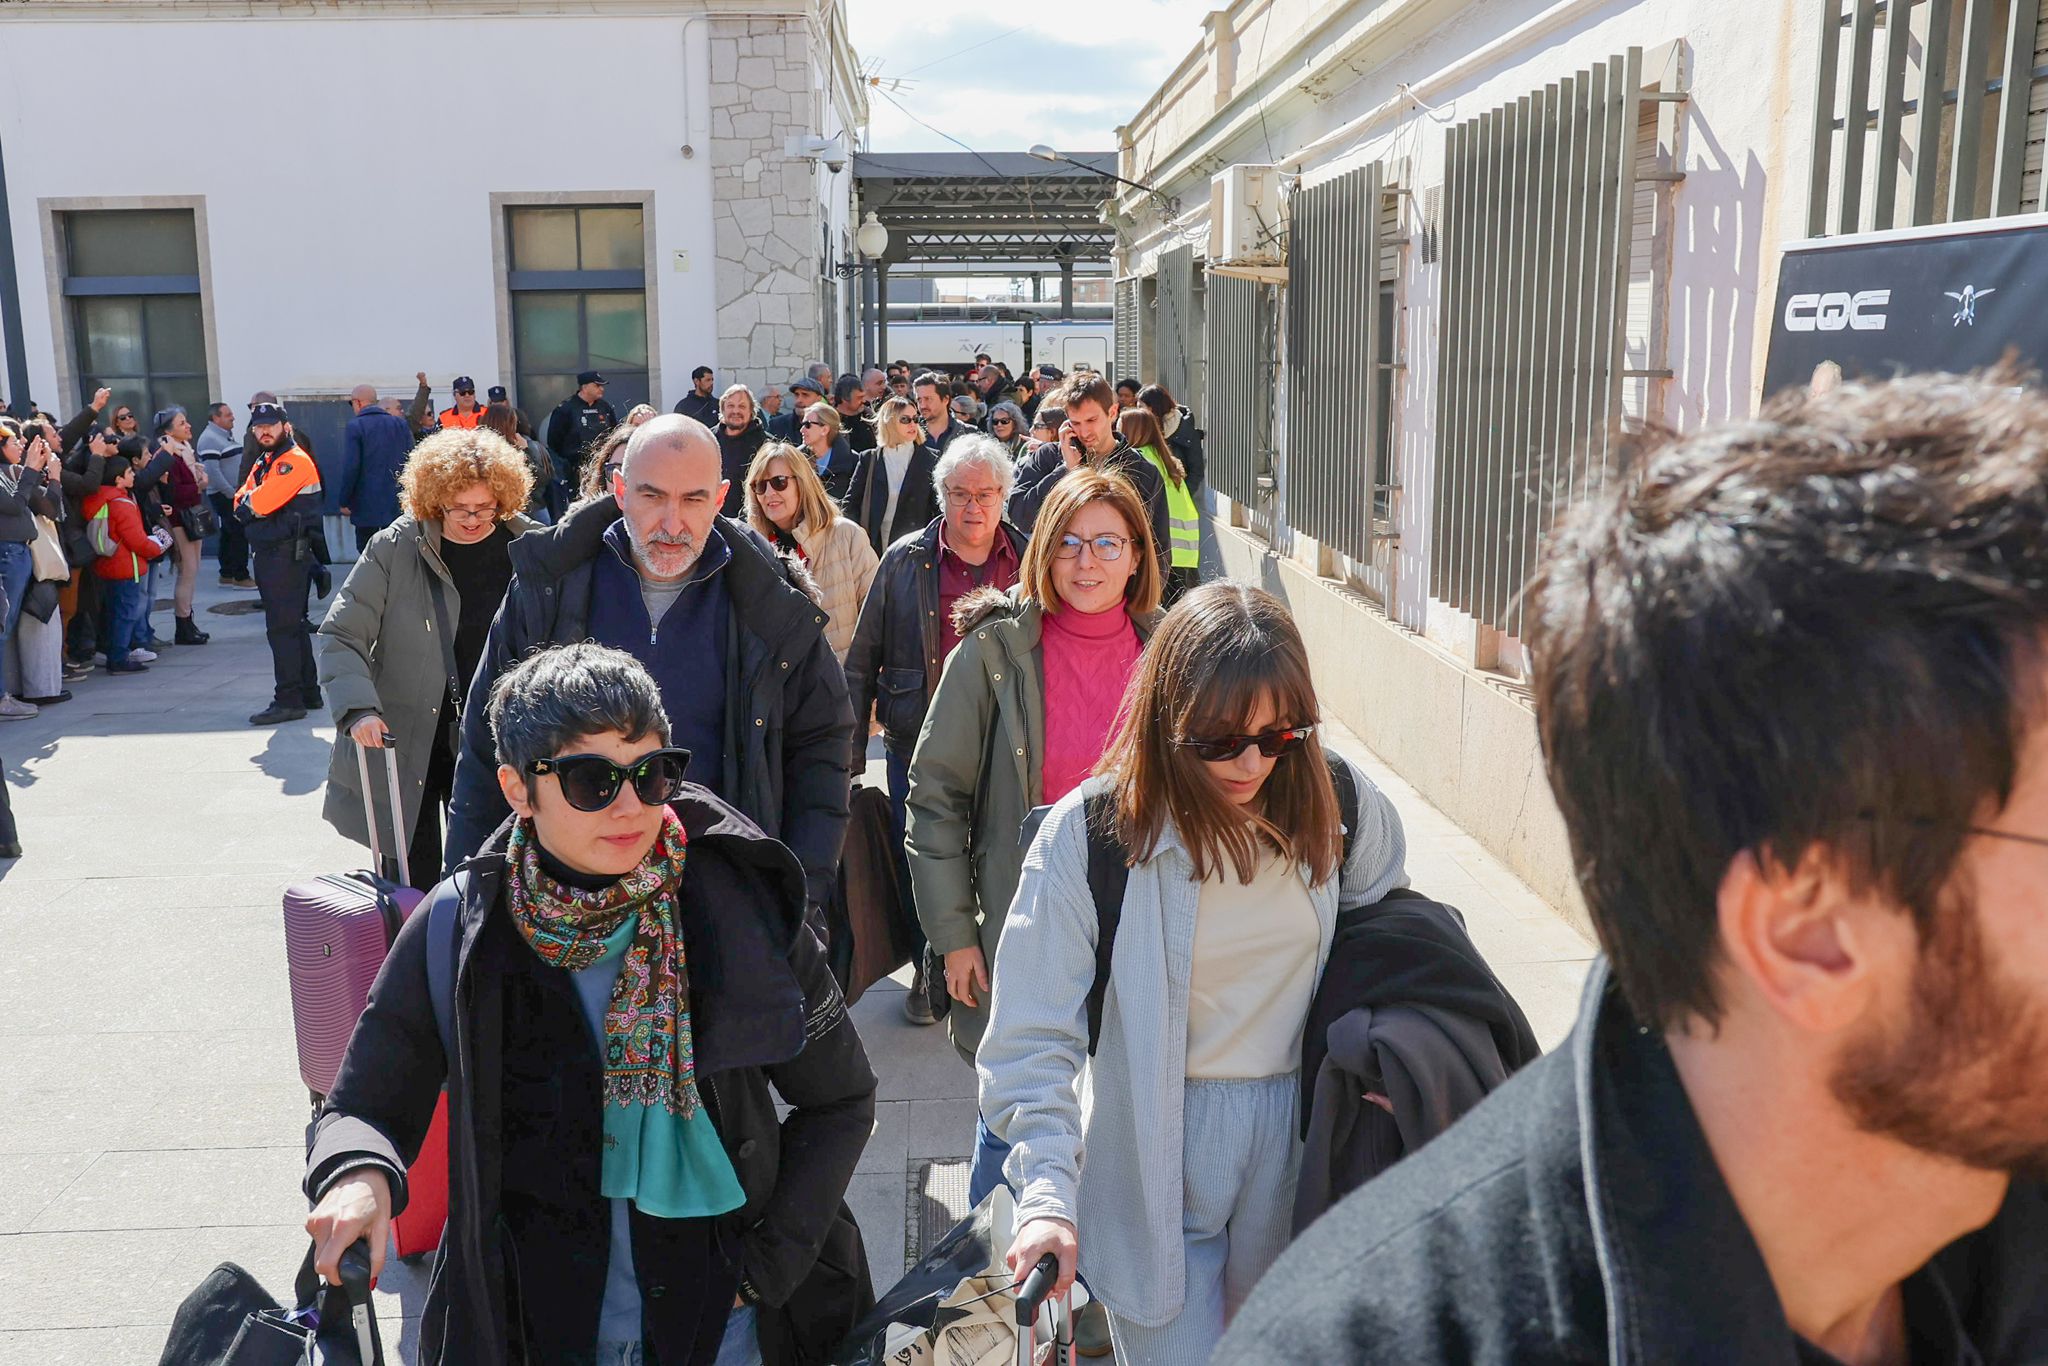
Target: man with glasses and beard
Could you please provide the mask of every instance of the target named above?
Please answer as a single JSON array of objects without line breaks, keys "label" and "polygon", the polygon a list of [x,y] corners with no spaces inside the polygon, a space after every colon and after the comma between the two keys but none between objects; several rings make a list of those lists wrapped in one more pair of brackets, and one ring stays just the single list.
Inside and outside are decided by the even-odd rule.
[{"label": "man with glasses and beard", "polygon": [[1237,1316],[1217,1361],[1971,1363],[2048,1361],[2048,600],[2048,403],[2026,375],[1926,376],[1775,399],[1758,417],[1654,451],[1563,519],[1526,598],[1542,749],[1601,948],[1573,1034],[1560,1050],[1526,1068],[1443,1135],[1325,1215],[1283,1256]]},{"label": "man with glasses and beard", "polygon": [[476,851],[507,814],[486,714],[494,680],[531,652],[546,645],[590,639],[628,652],[643,663],[659,685],[677,746],[691,751],[688,778],[724,798],[795,853],[804,868],[813,905],[823,905],[833,882],[847,817],[853,725],[844,676],[824,634],[825,616],[799,584],[789,564],[749,526],[718,515],[726,493],[717,440],[701,423],[667,414],[636,427],[608,496],[576,507],[556,526],[529,532],[511,544],[514,575],[469,690],[452,794],[445,857],[449,869]]}]

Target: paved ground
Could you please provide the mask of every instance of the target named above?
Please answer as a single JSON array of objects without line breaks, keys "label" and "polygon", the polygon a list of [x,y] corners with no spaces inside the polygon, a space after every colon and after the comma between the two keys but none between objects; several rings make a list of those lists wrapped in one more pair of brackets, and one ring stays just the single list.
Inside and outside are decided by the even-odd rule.
[{"label": "paved ground", "polygon": [[[89,679],[72,702],[0,728],[0,749],[27,856],[0,868],[0,1366],[145,1366],[156,1361],[175,1305],[219,1261],[236,1260],[283,1293],[305,1249],[299,1179],[307,1096],[296,1075],[278,904],[282,887],[302,876],[361,866],[364,854],[332,833],[318,814],[332,731],[317,718],[269,731],[245,723],[270,697],[260,617],[200,613],[212,644],[168,651],[147,676]],[[963,1157],[971,1147],[973,1075],[936,1030],[903,1022],[900,983],[880,986],[854,1009],[881,1078],[878,1124],[850,1194],[881,1286],[902,1266],[907,1218],[920,1212],[913,1183],[929,1159]],[[1414,884],[1464,909],[1474,935],[1549,1045],[1564,1034],[1591,949],[1531,892],[1347,736],[1338,737],[1400,805],[1408,831]],[[379,1313],[407,1362],[425,1276],[400,1272],[382,1282]],[[204,588],[202,608],[254,596]]]}]

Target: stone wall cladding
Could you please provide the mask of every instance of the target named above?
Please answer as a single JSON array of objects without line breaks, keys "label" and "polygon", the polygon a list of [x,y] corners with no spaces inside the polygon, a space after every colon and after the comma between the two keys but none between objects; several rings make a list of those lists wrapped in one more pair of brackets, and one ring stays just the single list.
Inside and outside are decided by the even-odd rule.
[{"label": "stone wall cladding", "polygon": [[759,390],[764,381],[782,384],[824,353],[816,313],[822,207],[817,196],[815,164],[783,154],[789,136],[813,132],[808,26],[803,20],[713,19],[709,39],[712,160],[716,265],[717,357],[703,359],[715,367],[719,389],[738,381]]}]

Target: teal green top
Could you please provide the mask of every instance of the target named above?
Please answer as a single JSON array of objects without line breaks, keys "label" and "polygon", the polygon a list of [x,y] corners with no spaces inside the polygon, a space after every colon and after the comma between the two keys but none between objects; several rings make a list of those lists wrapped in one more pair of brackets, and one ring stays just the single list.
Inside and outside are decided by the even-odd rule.
[{"label": "teal green top", "polygon": [[[746,1198],[708,1113],[701,1109],[686,1120],[657,1105],[603,1106],[602,1195],[632,1201],[643,1213],[664,1218],[693,1218],[720,1215],[740,1207]],[[601,1051],[605,1018],[622,959],[637,925],[637,917],[629,916],[606,942],[604,954],[589,967],[571,974]]]}]

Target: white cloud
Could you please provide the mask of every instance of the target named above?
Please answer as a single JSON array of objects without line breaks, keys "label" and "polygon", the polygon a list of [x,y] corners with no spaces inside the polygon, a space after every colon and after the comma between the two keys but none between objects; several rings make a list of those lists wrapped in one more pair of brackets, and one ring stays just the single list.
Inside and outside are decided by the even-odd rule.
[{"label": "white cloud", "polygon": [[1021,150],[1039,141],[1074,150],[1108,150],[1115,147],[1113,129],[1127,120],[1201,38],[1200,20],[1215,0],[1039,0],[1029,11],[1033,22],[1023,31],[1000,37],[1011,27],[1002,11],[907,8],[897,0],[847,0],[852,43],[867,67],[911,83],[893,95],[901,110],[878,92],[870,91],[870,146],[877,150],[958,150],[936,128],[978,150]]}]

